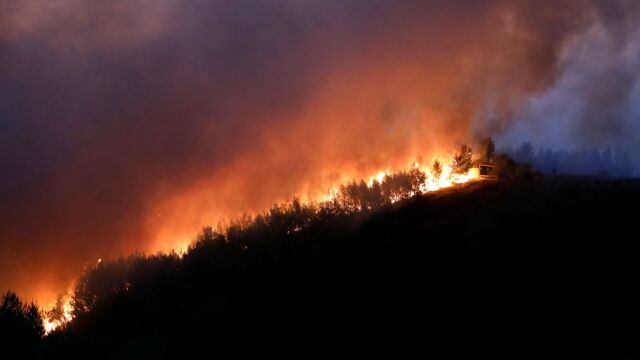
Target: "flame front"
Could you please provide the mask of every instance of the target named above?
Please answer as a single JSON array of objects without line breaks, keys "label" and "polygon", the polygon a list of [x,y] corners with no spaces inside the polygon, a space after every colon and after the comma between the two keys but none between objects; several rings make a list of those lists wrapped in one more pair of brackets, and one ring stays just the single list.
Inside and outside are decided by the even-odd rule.
[{"label": "flame front", "polygon": [[73,307],[71,303],[72,298],[70,292],[68,292],[60,299],[62,300],[61,304],[52,305],[54,308],[59,306],[61,313],[55,316],[51,314],[55,311],[52,310],[44,314],[42,319],[43,321],[43,326],[45,331],[45,335],[47,335],[56,329],[65,324],[69,322],[73,319],[72,310],[73,312]]},{"label": "flame front", "polygon": [[[307,171],[311,166],[300,164],[304,169],[300,173],[289,175],[263,173],[266,166],[259,162],[241,162],[232,166],[229,174],[221,174],[213,180],[207,178],[183,191],[171,196],[160,199],[150,211],[144,226],[150,239],[143,251],[150,253],[176,251],[179,255],[186,252],[194,234],[207,224],[224,224],[246,215],[254,216],[268,209],[271,205],[286,202],[295,197],[302,202],[319,204],[337,199],[341,194],[341,187],[362,179],[369,188],[383,184],[386,178],[405,172],[419,170],[422,175],[419,186],[415,187],[409,195],[431,192],[466,182],[478,178],[478,174],[465,173],[460,175],[454,168],[453,154],[456,150],[451,146],[443,146],[430,150],[417,150],[411,155],[402,156],[405,160],[395,160],[395,156],[382,160],[370,161],[366,158],[361,161],[336,161]],[[378,167],[372,163],[377,163],[384,166]],[[435,162],[440,166],[434,169]],[[398,199],[389,199],[395,203]]]},{"label": "flame front", "polygon": [[[479,179],[479,171],[472,171],[462,174],[455,172],[453,165],[446,161],[447,157],[434,157],[431,163],[412,162],[407,168],[415,175],[417,170],[421,176],[416,178],[425,179],[417,186],[417,190],[413,190],[407,194],[411,197],[423,193],[432,192]],[[64,296],[59,296],[57,300],[49,304],[50,311],[45,312],[42,319],[46,335],[73,320],[72,292],[67,292]],[[341,194],[341,187],[353,182],[353,178],[343,177],[338,184],[329,186],[327,190],[318,192],[308,191],[297,196],[302,202],[319,203],[328,202],[338,199]],[[161,249],[161,251],[173,251],[180,255],[185,255],[191,242],[188,231],[180,234],[173,232],[166,236],[169,247]],[[401,173],[409,173],[404,169],[396,169],[388,167],[362,179],[368,179],[366,186],[370,189],[383,184],[390,178]],[[401,196],[391,196],[388,201],[395,203],[401,200]],[[103,259],[98,259],[95,266],[99,266]],[[84,270],[87,270],[86,264]],[[154,251],[158,251],[157,247]]]},{"label": "flame front", "polygon": [[[431,166],[418,162],[414,162],[410,167],[416,169],[424,175],[425,181],[418,187],[422,193],[426,193],[435,191],[466,183],[470,181],[479,179],[479,172],[471,170],[463,174],[456,173],[451,165],[446,164],[441,158],[437,158],[433,161],[442,164],[438,175]],[[368,177],[367,187],[371,188],[376,184],[380,184],[384,181],[385,177],[389,176],[395,173],[391,167],[384,170],[380,170],[374,175]],[[315,199],[316,202],[320,202],[331,201],[337,198],[339,191],[337,187],[331,187],[328,191]],[[392,199],[391,202],[394,203],[401,199]],[[411,196],[417,195],[414,192]]]}]

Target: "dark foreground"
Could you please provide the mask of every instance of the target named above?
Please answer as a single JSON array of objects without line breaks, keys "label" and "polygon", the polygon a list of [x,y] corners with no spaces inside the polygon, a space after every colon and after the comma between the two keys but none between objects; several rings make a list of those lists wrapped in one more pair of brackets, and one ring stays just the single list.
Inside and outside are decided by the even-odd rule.
[{"label": "dark foreground", "polygon": [[640,296],[636,295],[640,281],[639,227],[640,186],[639,182],[563,178],[473,184],[461,189],[415,198],[366,214],[328,214],[299,229],[263,225],[232,231],[227,239],[207,231],[200,236],[200,242],[182,259],[176,256],[136,257],[102,266],[86,276],[77,296],[78,319],[66,330],[51,335],[32,348],[41,355],[52,355],[127,358],[182,358],[204,352],[206,358],[288,358],[389,356],[393,358],[461,358],[482,356],[524,358],[600,356],[607,359],[639,357]]}]

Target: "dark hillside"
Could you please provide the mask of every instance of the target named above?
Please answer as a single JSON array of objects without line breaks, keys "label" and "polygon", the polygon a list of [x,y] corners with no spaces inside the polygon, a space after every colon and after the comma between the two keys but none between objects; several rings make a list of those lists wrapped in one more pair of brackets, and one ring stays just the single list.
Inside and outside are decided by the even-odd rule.
[{"label": "dark hillside", "polygon": [[394,358],[434,355],[434,358],[489,355],[516,358],[557,356],[567,358],[598,354],[611,358],[632,358],[639,355],[636,329],[640,319],[640,297],[636,295],[640,265],[638,257],[638,205],[640,201],[640,182],[577,178],[555,178],[543,180],[475,183],[461,188],[409,199],[373,212],[351,214],[328,208],[314,216],[303,206],[231,229],[227,237],[206,229],[186,256],[135,257],[98,266],[84,277],[76,293],[76,320],[65,330],[46,337],[41,351],[73,356],[86,355],[119,358],[181,358],[204,351],[208,358],[293,358],[387,355]]}]

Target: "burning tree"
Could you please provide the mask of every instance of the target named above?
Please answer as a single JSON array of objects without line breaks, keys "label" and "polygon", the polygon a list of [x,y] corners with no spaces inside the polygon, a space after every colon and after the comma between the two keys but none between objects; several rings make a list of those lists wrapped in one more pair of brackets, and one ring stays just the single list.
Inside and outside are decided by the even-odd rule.
[{"label": "burning tree", "polygon": [[59,294],[56,298],[56,300],[55,304],[51,309],[46,312],[47,318],[53,321],[54,320],[63,321],[65,316],[64,305],[65,303],[63,294]]},{"label": "burning tree", "polygon": [[443,170],[441,163],[437,160],[435,160],[432,165],[431,168],[432,173],[435,178],[438,179],[441,177]]},{"label": "burning tree", "polygon": [[426,179],[426,174],[422,171],[416,166],[415,166],[409,171],[409,175],[411,186],[411,190],[413,194],[417,194],[421,193],[420,186],[425,183]]},{"label": "burning tree", "polygon": [[366,210],[369,209],[374,209],[379,207],[383,205],[385,201],[382,194],[382,189],[380,183],[374,180],[369,187],[362,179],[358,184],[359,190],[359,195],[361,199],[361,208]]},{"label": "burning tree", "polygon": [[341,185],[338,198],[343,207],[348,211],[352,212],[361,209],[362,204],[361,189],[358,184],[354,180],[352,182],[346,185]]},{"label": "burning tree", "polygon": [[463,144],[459,153],[455,154],[453,158],[452,167],[454,173],[461,174],[466,174],[473,165],[472,156],[472,149],[467,144]]},{"label": "burning tree", "polygon": [[411,185],[409,177],[402,173],[386,174],[381,184],[383,196],[386,202],[391,202],[396,201],[400,199],[406,198],[409,191]]}]

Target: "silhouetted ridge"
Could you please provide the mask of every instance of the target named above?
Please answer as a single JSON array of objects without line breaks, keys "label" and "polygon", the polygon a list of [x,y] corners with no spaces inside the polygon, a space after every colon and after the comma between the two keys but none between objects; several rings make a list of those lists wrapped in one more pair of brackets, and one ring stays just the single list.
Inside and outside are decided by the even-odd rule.
[{"label": "silhouetted ridge", "polygon": [[640,200],[639,182],[564,178],[541,179],[535,176],[530,179],[474,183],[381,206],[373,210],[347,211],[338,199],[317,209],[295,201],[252,219],[239,220],[220,232],[205,227],[185,254],[134,255],[127,258],[102,262],[81,277],[74,296],[75,320],[42,340],[36,349],[44,354],[77,357],[96,354],[108,358],[185,358],[205,353],[207,357],[228,359],[392,356],[397,357],[419,356],[450,357],[490,355],[494,357],[533,358],[556,356],[567,358],[599,354],[613,359],[637,356],[636,338],[621,325],[633,325],[640,319],[639,298],[633,289],[638,273],[637,242],[633,234],[636,214],[628,209]]}]

